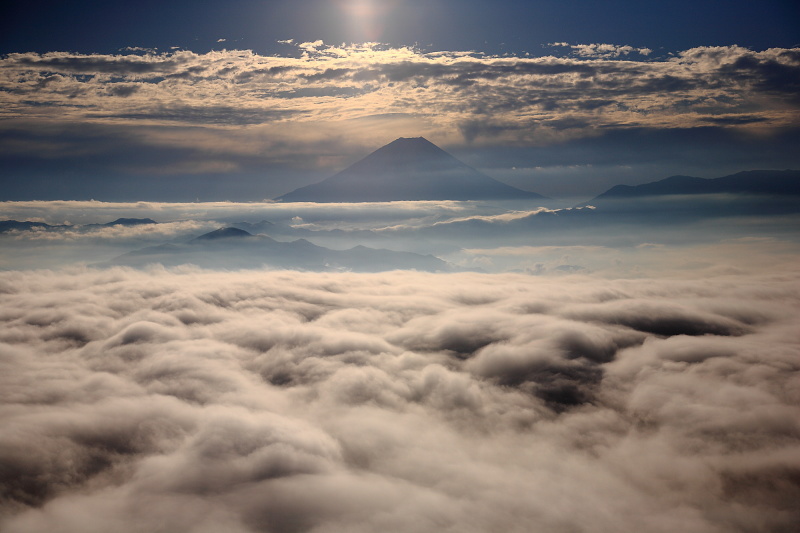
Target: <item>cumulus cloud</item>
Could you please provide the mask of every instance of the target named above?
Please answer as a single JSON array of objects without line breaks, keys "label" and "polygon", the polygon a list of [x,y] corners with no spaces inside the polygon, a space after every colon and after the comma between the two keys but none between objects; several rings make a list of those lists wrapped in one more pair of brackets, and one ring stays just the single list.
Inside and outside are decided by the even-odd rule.
[{"label": "cumulus cloud", "polygon": [[552,47],[564,47],[571,48],[575,55],[582,57],[609,58],[616,58],[634,53],[644,56],[648,56],[652,53],[652,49],[648,48],[636,48],[629,45],[619,45],[600,43],[571,45],[565,42],[548,43]]},{"label": "cumulus cloud", "polygon": [[796,338],[800,281],[795,270],[709,277],[612,280],[585,276],[545,278],[517,275],[387,273],[370,275],[269,272],[222,273],[189,269],[137,271],[118,269],[0,272],[0,419],[0,528],[8,532],[177,530],[184,531],[578,531],[787,531],[798,522],[800,451],[800,369]]}]

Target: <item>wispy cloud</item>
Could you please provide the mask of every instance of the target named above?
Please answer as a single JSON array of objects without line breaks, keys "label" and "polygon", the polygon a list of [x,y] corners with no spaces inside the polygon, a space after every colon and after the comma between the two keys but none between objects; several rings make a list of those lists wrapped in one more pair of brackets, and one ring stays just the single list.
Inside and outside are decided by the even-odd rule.
[{"label": "wispy cloud", "polygon": [[[256,221],[266,220],[279,221],[299,217],[314,221],[326,221],[340,223],[358,221],[362,228],[370,228],[372,223],[385,224],[386,220],[426,217],[454,217],[468,213],[484,213],[488,207],[474,202],[448,201],[414,201],[346,203],[330,203],[322,204],[307,202],[286,203],[276,202],[192,202],[182,203],[160,202],[104,202],[92,200],[88,201],[34,201],[0,202],[0,212],[4,219],[33,220],[46,222],[54,225],[63,223],[84,224],[106,223],[121,217],[134,218],[151,218],[158,222],[176,222],[189,219],[203,220]],[[499,213],[503,212],[502,205],[488,208]]]},{"label": "wispy cloud", "polygon": [[157,239],[164,240],[195,234],[201,231],[209,231],[219,227],[220,223],[213,221],[184,220],[159,224],[145,224],[129,226],[122,225],[86,227],[79,226],[51,231],[44,231],[38,228],[31,231],[13,230],[6,232],[6,236],[18,240],[65,242],[73,242],[86,241],[99,242],[107,240],[119,245],[127,241],[153,240]]}]

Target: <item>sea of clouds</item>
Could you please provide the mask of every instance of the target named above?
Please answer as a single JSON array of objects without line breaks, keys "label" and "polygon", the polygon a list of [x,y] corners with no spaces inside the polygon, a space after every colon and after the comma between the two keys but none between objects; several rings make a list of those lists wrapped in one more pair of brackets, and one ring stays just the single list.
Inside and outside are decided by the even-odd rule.
[{"label": "sea of clouds", "polygon": [[[0,239],[0,531],[12,533],[55,532],[442,532],[793,532],[800,521],[800,244],[795,215],[698,217],[671,220],[599,219],[590,211],[462,202],[401,202],[382,204],[3,202],[2,218],[71,225],[58,228],[7,231]],[[337,249],[358,243],[437,254],[459,268],[480,268],[484,272],[426,273],[399,271],[372,274],[286,271],[244,263],[235,271],[206,270],[194,266],[133,268],[92,266],[131,250],[168,242],[179,243],[236,222],[284,241],[302,237]],[[150,217],[159,224],[103,226],[118,217]]]},{"label": "sea of clouds", "polygon": [[782,267],[692,271],[625,279],[592,275],[533,276],[513,273],[426,274],[406,271],[371,274],[264,271],[216,272],[191,268],[14,270],[0,273],[0,528],[5,532],[239,532],[506,531],[791,532],[800,519],[800,271],[785,262]]}]

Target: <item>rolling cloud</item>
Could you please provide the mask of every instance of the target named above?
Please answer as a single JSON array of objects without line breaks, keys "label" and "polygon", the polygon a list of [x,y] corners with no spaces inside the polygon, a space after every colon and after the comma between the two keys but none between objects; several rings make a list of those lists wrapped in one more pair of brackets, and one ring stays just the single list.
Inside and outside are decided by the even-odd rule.
[{"label": "rolling cloud", "polygon": [[579,276],[561,278],[512,275],[388,273],[383,274],[223,273],[190,269],[19,271],[0,273],[1,333],[0,527],[5,531],[135,531],[158,528],[186,531],[411,531],[476,530],[722,531],[789,530],[798,520],[800,449],[797,334],[800,280],[794,268],[778,272],[618,280]]}]

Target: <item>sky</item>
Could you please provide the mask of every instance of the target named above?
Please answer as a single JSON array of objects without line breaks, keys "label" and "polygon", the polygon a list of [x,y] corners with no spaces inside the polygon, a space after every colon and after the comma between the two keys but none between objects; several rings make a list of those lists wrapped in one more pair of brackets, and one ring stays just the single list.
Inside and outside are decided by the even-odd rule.
[{"label": "sky", "polygon": [[297,1],[169,2],[14,2],[4,4],[0,42],[0,156],[4,200],[209,201],[215,200],[262,201],[326,178],[399,136],[423,136],[494,178],[547,196],[588,199],[619,183],[643,183],[676,174],[717,177],[742,170],[798,168],[798,83],[800,76],[800,14],[796,2],[679,2],[650,4],[638,2],[521,2],[358,0],[301,0]]}]

